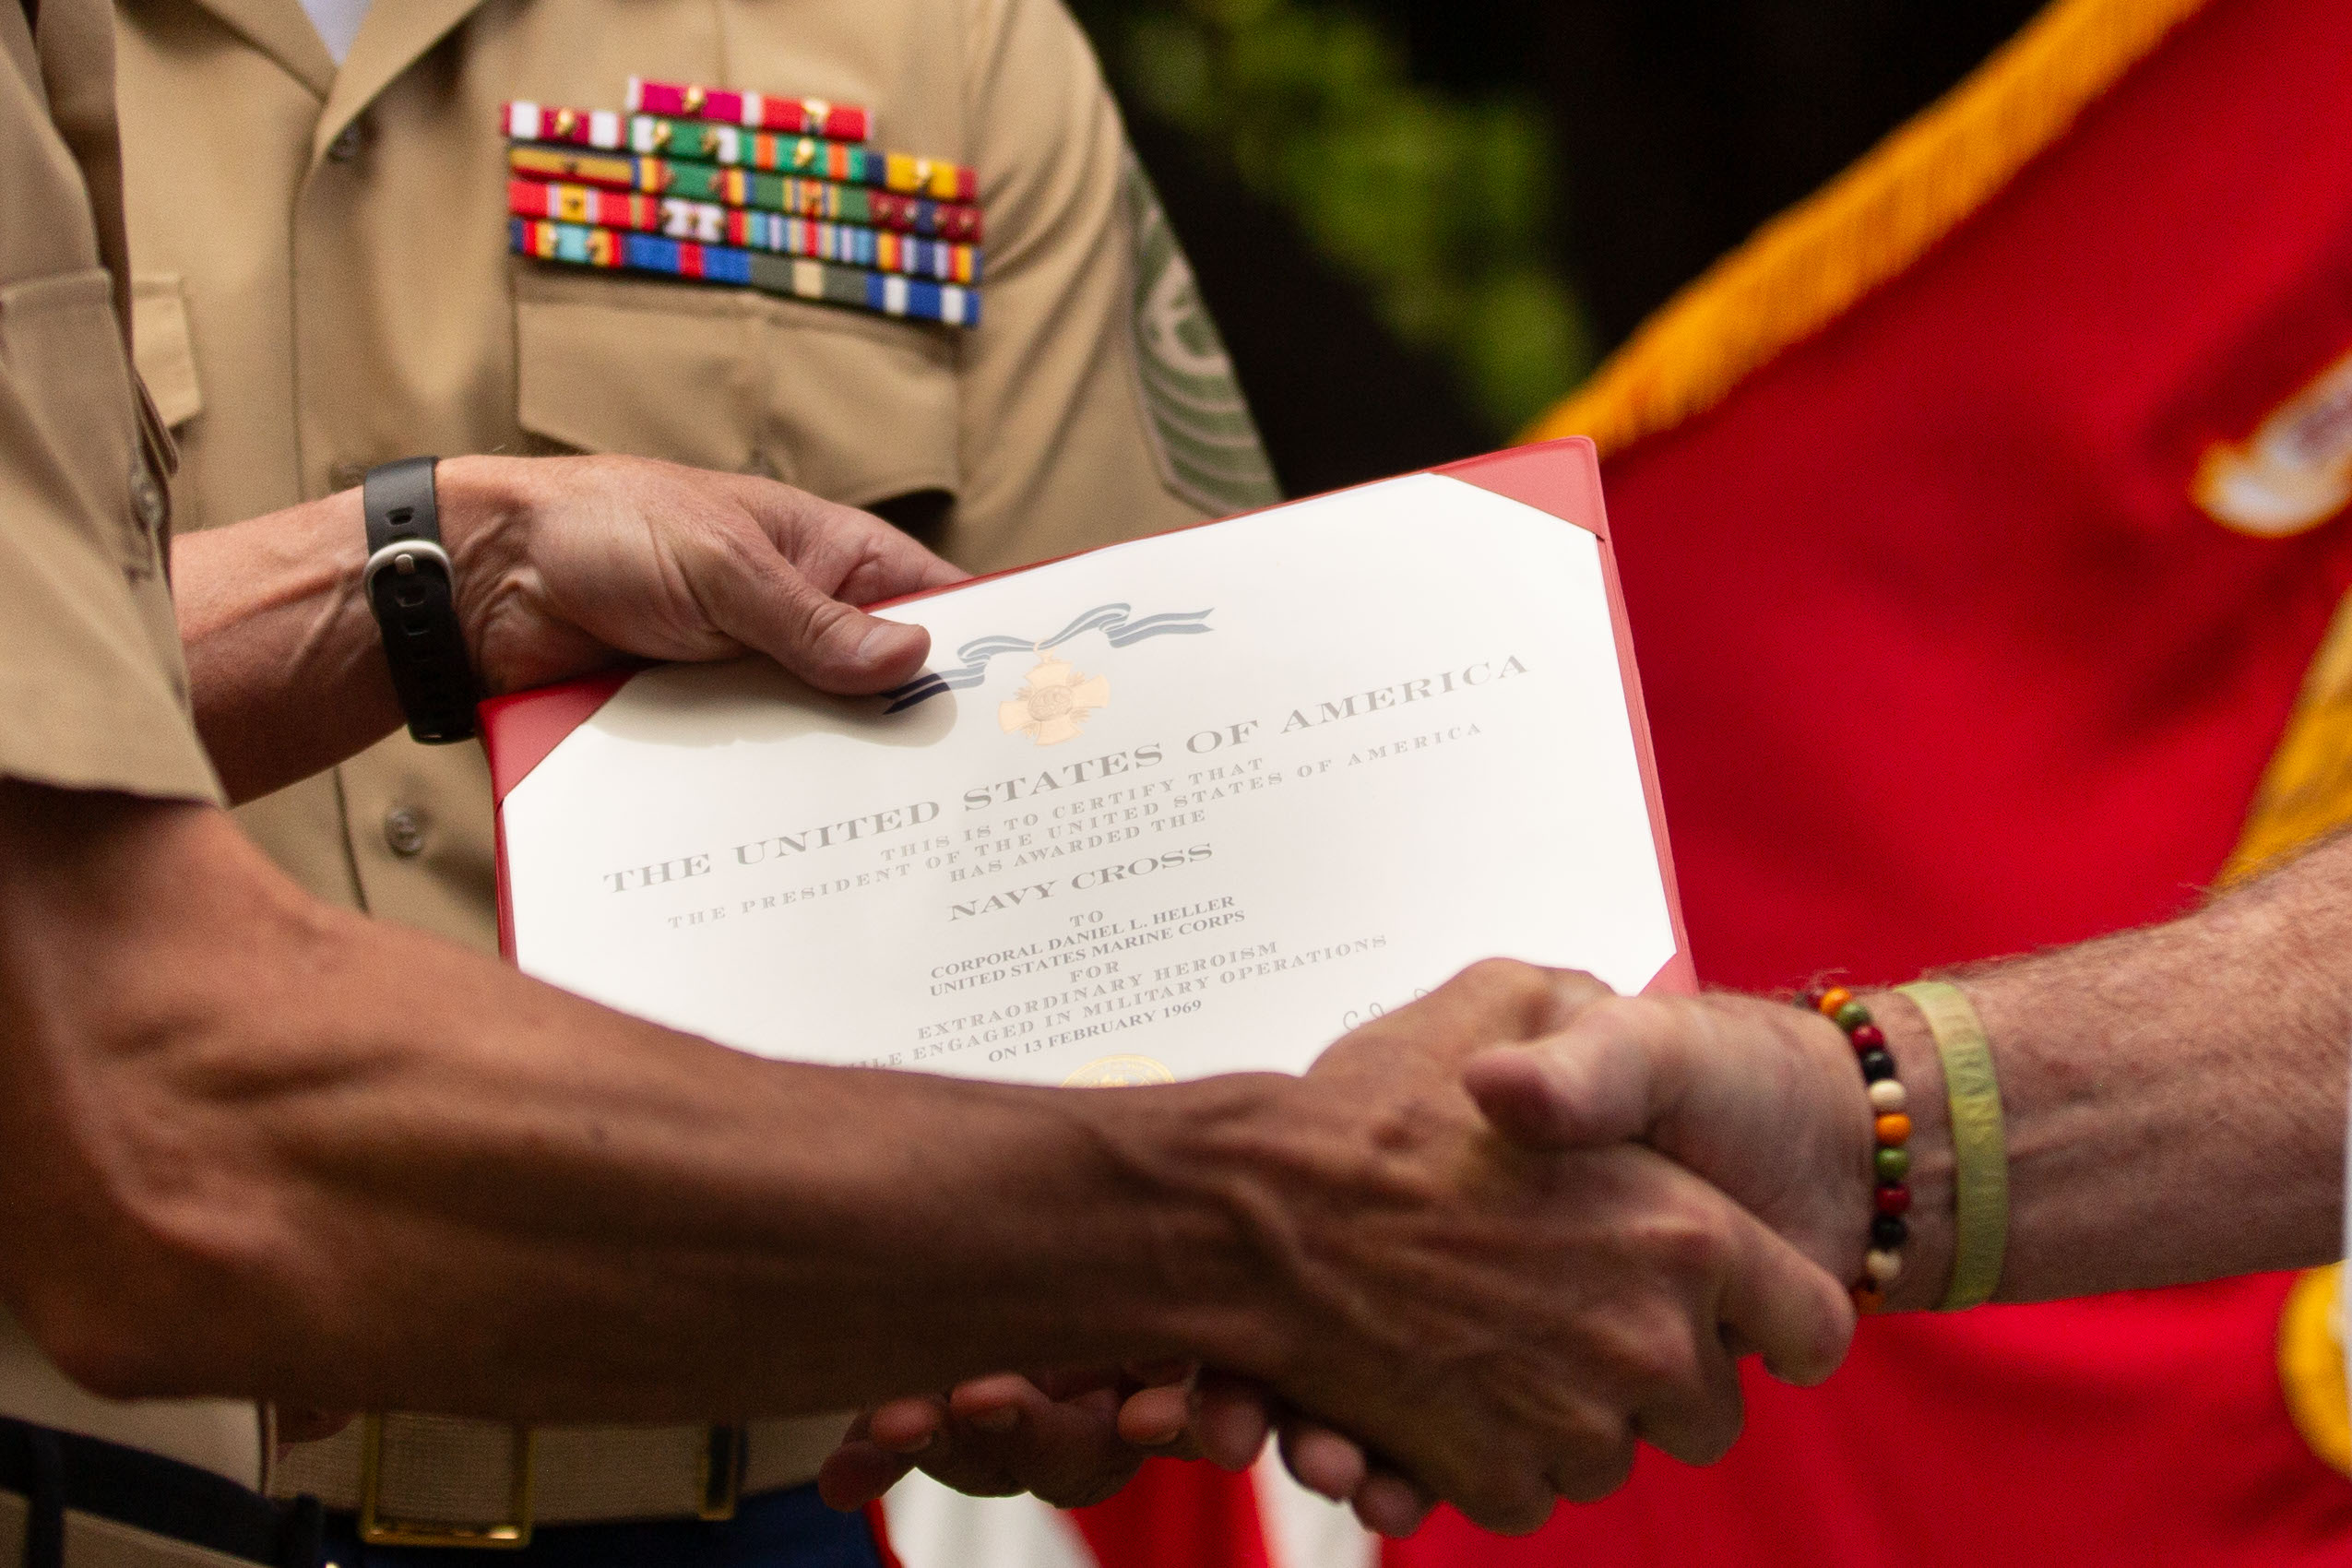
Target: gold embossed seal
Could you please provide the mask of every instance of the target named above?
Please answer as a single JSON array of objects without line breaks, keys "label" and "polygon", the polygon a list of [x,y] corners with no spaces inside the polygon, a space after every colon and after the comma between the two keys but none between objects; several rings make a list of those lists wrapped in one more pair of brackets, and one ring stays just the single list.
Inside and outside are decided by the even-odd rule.
[{"label": "gold embossed seal", "polygon": [[1110,684],[1104,676],[1087,677],[1067,661],[1046,655],[1029,672],[1025,684],[1011,700],[1000,704],[1000,724],[1004,732],[1026,732],[1039,746],[1053,745],[1078,736],[1090,711],[1104,706],[1110,701]]},{"label": "gold embossed seal", "polygon": [[1128,1054],[1107,1057],[1087,1063],[1066,1077],[1063,1087],[1145,1087],[1175,1083],[1174,1075],[1162,1063],[1146,1056]]}]

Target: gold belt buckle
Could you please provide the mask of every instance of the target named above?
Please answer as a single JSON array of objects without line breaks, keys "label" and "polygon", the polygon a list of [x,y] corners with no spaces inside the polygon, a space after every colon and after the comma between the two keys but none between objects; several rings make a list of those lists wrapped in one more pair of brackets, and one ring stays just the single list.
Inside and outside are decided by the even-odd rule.
[{"label": "gold belt buckle", "polygon": [[519,1550],[529,1544],[533,1530],[533,1488],[536,1440],[531,1429],[518,1426],[512,1429],[511,1479],[506,1519],[489,1525],[453,1525],[383,1517],[380,1507],[384,1420],[380,1413],[362,1417],[359,1519],[359,1536],[369,1544]]}]

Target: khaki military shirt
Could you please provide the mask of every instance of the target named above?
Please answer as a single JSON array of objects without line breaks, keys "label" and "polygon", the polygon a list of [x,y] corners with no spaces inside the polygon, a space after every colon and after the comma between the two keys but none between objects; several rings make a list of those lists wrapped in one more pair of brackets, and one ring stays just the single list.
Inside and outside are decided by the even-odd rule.
[{"label": "khaki military shirt", "polygon": [[[104,0],[41,0],[36,31],[18,0],[0,0],[0,186],[8,202],[0,222],[0,775],[49,785],[217,802],[220,789],[195,731],[164,569],[169,522],[156,469],[164,459],[156,426],[143,419],[122,335],[126,304],[109,25]],[[86,1395],[51,1367],[5,1309],[0,1309],[0,1413],[144,1447],[255,1484],[262,1449],[254,1407],[226,1402],[106,1403]]]},{"label": "khaki military shirt", "polygon": [[218,787],[187,713],[186,682],[164,571],[166,517],[125,351],[118,157],[112,110],[105,9],[89,0],[54,0],[42,6],[38,42],[19,4],[0,5],[0,183],[9,208],[0,225],[0,773],[49,784],[215,800]]},{"label": "khaki military shirt", "polygon": [[[226,523],[354,484],[367,465],[418,453],[619,451],[773,476],[844,503],[873,506],[916,495],[944,507],[934,540],[951,558],[983,571],[1170,528],[1271,500],[1272,480],[1189,273],[1137,172],[1086,42],[1055,0],[376,0],[339,71],[295,0],[120,0],[120,78],[140,363],[184,454],[173,493],[182,528]],[[507,255],[502,101],[617,108],[629,74],[858,103],[873,111],[878,144],[976,165],[986,229],[981,327],[965,332],[710,286],[522,263]],[[486,777],[476,747],[418,748],[402,738],[247,810],[246,826],[315,894],[488,947],[493,944],[493,843]]]}]

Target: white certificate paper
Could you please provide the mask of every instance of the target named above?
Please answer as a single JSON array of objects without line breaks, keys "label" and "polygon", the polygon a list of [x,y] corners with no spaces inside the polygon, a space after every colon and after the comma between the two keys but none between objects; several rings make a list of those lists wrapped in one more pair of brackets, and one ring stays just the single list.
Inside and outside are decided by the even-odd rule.
[{"label": "white certificate paper", "polygon": [[932,631],[930,673],[889,699],[821,697],[763,660],[636,674],[505,792],[501,822],[511,954],[524,970],[582,995],[766,1056],[1051,1084],[1154,1082],[1241,1069],[1301,1070],[1332,1039],[1493,954],[1587,969],[1629,992],[1672,972],[1681,945],[1598,537],[1546,511],[1443,474],[1420,474],[1102,551],[909,602],[886,612]]}]

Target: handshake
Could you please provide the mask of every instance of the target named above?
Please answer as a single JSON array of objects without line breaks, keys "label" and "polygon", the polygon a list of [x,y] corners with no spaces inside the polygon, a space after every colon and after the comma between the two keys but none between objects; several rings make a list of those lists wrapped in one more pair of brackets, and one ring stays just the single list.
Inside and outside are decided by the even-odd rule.
[{"label": "handshake", "polygon": [[[1099,1501],[1155,1452],[1247,1466],[1274,1430],[1292,1474],[1385,1534],[1408,1534],[1438,1500],[1496,1531],[1532,1530],[1562,1497],[1589,1502],[1626,1479],[1638,1439],[1692,1464],[1719,1458],[1742,1425],[1737,1359],[1754,1352],[1784,1381],[1817,1384],[1841,1361],[1856,1320],[1847,1285],[1861,1276],[1872,1207],[1874,1117],[1845,1034],[1817,1014],[1739,995],[1621,999],[1588,977],[1494,959],[1336,1041],[1302,1079],[1228,1079],[1249,1099],[1213,1130],[1249,1177],[1165,1168],[1145,1144],[1111,1151],[1142,1184],[1205,1182],[1262,1265],[1232,1291],[1235,1311],[1205,1308],[1183,1353],[1159,1363],[1004,1374],[868,1410],[827,1464],[822,1484],[837,1507],[867,1502],[915,1467],[956,1489],[985,1494],[1028,1491],[1064,1507]],[[1219,1287],[1188,1279],[1186,1293],[1213,1300]]]}]

